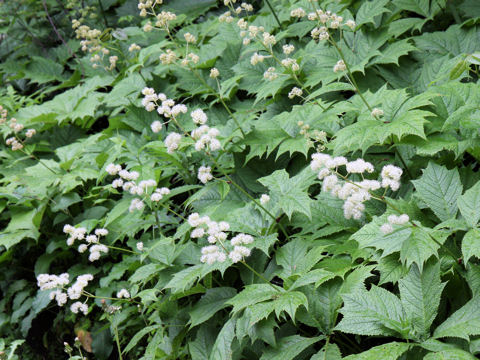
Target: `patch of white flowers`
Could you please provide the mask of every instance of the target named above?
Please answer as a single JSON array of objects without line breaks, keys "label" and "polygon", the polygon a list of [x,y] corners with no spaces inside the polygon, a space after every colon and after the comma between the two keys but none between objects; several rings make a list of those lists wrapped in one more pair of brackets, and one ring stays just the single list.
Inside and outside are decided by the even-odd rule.
[{"label": "patch of white flowers", "polygon": [[200,181],[204,184],[213,179],[213,175],[211,173],[211,168],[209,167],[201,166],[198,171],[198,175],[197,176]]},{"label": "patch of white flowers", "polygon": [[63,229],[63,232],[69,235],[67,242],[67,246],[73,246],[76,239],[77,240],[82,240],[86,243],[79,244],[78,250],[81,254],[88,250],[90,251],[89,260],[92,262],[97,260],[101,257],[101,253],[108,253],[108,247],[100,243],[100,237],[108,235],[108,230],[103,228],[99,228],[94,230],[94,234],[86,235],[87,229],[83,227],[76,228],[72,225],[66,224]]},{"label": "patch of white flowers", "polygon": [[[40,290],[54,290],[49,293],[50,300],[56,300],[59,307],[65,305],[68,301],[68,299],[75,300],[79,299],[82,296],[84,288],[87,286],[89,281],[93,280],[93,275],[90,274],[86,274],[78,276],[75,282],[72,286],[68,287],[67,286],[70,282],[68,273],[64,273],[60,275],[41,274],[37,276],[37,285]],[[76,313],[81,312],[86,315],[88,311],[88,307],[85,303],[77,302],[73,303],[70,308],[72,312]]]},{"label": "patch of white flowers", "polygon": [[251,235],[240,233],[233,237],[228,241],[230,226],[228,222],[223,221],[219,222],[213,221],[207,216],[201,216],[197,213],[193,213],[188,218],[188,224],[194,228],[190,234],[191,238],[202,238],[206,237],[209,245],[202,248],[200,261],[203,263],[212,264],[216,262],[224,263],[228,258],[234,263],[241,261],[246,257],[250,256],[251,250],[245,246],[253,243],[254,239]]},{"label": "patch of white flowers", "polygon": [[393,224],[394,225],[400,225],[398,226],[404,225],[410,221],[409,216],[406,214],[402,214],[398,216],[396,215],[389,215],[387,218],[387,223],[383,224],[380,228],[381,232],[385,235],[387,235],[393,232],[394,230]]},{"label": "patch of white flowers", "polygon": [[[310,165],[312,170],[318,173],[318,177],[322,181],[322,191],[327,192],[336,197],[344,200],[343,209],[344,215],[346,219],[354,219],[358,220],[362,218],[365,208],[364,202],[371,199],[371,192],[383,188],[395,191],[400,187],[400,178],[402,174],[402,170],[394,165],[388,165],[384,166],[381,172],[382,181],[373,180],[351,181],[345,179],[349,174],[358,174],[373,173],[375,170],[372,164],[361,159],[349,162],[345,157],[333,157],[327,154],[321,153],[314,153]],[[338,168],[344,165],[348,175],[344,178],[339,177]]]},{"label": "patch of white flowers", "polygon": [[145,206],[144,200],[148,196],[152,202],[158,202],[163,199],[164,196],[170,194],[170,189],[166,188],[167,187],[156,188],[157,182],[153,179],[142,180],[137,184],[136,180],[138,179],[139,173],[135,171],[130,171],[122,169],[121,165],[111,164],[107,165],[106,169],[107,173],[113,176],[118,174],[120,177],[112,181],[112,188],[121,188],[125,191],[131,192],[129,194],[143,196],[143,200],[139,198],[132,199],[129,209],[130,212],[138,211],[142,211]]}]

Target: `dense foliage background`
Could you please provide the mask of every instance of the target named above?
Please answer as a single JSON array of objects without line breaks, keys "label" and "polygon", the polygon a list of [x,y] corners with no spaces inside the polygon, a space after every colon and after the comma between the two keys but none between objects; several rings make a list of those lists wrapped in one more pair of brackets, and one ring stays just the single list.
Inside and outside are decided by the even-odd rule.
[{"label": "dense foliage background", "polygon": [[[0,103],[1,107],[0,188],[0,358],[11,359],[343,359],[473,359],[480,351],[480,173],[480,86],[480,2],[476,0],[269,0],[253,2],[202,0],[139,1],[135,0],[12,0],[0,2]],[[45,288],[45,276],[69,273],[69,300]]]}]

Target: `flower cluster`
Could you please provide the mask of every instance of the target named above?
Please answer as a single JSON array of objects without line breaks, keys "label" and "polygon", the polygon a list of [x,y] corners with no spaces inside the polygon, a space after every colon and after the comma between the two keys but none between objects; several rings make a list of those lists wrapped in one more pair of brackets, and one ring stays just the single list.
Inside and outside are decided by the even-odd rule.
[{"label": "flower cluster", "polygon": [[[114,179],[112,182],[112,188],[121,188],[133,195],[144,196],[150,195],[150,201],[155,202],[159,202],[164,196],[169,194],[170,190],[166,187],[156,188],[157,184],[157,181],[153,179],[142,180],[137,183],[136,181],[139,177],[139,173],[135,171],[130,171],[123,169],[121,165],[111,163],[106,166],[106,172],[110,175],[114,176],[118,174],[119,178]],[[132,212],[136,210],[142,211],[145,206],[145,204],[142,199],[134,198],[130,204],[129,211]]]},{"label": "flower cluster", "polygon": [[[20,138],[19,139],[18,134],[24,129],[24,125],[17,122],[17,119],[12,117],[9,121],[7,120],[8,116],[8,111],[0,105],[0,125],[7,125],[8,121],[8,126],[15,134],[15,136],[6,139],[6,145],[11,147],[13,151],[20,150],[24,147],[24,145]],[[25,133],[25,138],[32,138],[36,133],[36,129],[27,129]]]},{"label": "flower cluster", "polygon": [[[373,180],[351,181],[347,179],[348,174],[360,174],[369,173],[373,173],[375,169],[372,164],[361,159],[349,162],[345,157],[331,157],[330,155],[322,153],[316,153],[312,155],[312,160],[310,165],[312,170],[318,173],[318,179],[323,180],[322,187],[322,191],[328,192],[334,196],[344,200],[343,208],[345,219],[353,218],[358,220],[362,218],[365,208],[364,202],[371,199],[371,192],[383,188],[390,188],[394,191],[398,190],[400,184],[399,180],[402,173],[401,169],[392,165],[388,165],[384,166],[381,173],[382,181]],[[345,166],[347,172],[347,176],[343,177],[337,171],[340,166]]]},{"label": "flower cluster", "polygon": [[211,173],[211,168],[209,167],[201,166],[198,171],[198,175],[197,176],[200,181],[204,184],[213,179],[213,175]]},{"label": "flower cluster", "polygon": [[269,67],[264,73],[264,75],[263,75],[265,79],[271,81],[275,80],[278,76],[278,72],[277,74],[276,71],[275,67]]},{"label": "flower cluster", "polygon": [[108,235],[108,230],[103,228],[99,228],[94,230],[94,234],[87,235],[87,229],[83,227],[76,228],[73,226],[68,224],[63,227],[63,232],[69,235],[67,242],[67,246],[73,246],[76,239],[77,240],[82,240],[86,243],[79,244],[78,250],[81,254],[88,250],[90,251],[89,260],[92,262],[97,260],[101,257],[101,253],[108,253],[108,247],[100,243],[100,237]]},{"label": "flower cluster", "polygon": [[[76,37],[79,39],[83,39],[79,42],[83,51],[87,51],[93,55],[90,59],[93,68],[98,68],[103,61],[105,57],[110,54],[110,50],[103,46],[101,40],[102,32],[97,29],[93,29],[86,25],[82,25],[80,21],[74,19],[72,22],[72,28],[75,29]],[[108,59],[109,65],[104,67],[104,69],[110,71],[114,69],[118,60],[118,56],[109,56]]]},{"label": "flower cluster", "polygon": [[[70,282],[68,273],[64,273],[60,275],[41,274],[37,276],[37,284],[40,290],[54,290],[49,293],[50,300],[56,300],[59,307],[65,305],[68,301],[68,299],[75,300],[79,299],[83,294],[84,289],[88,284],[89,281],[93,280],[93,275],[89,274],[86,274],[78,276],[74,284],[67,288],[67,286]],[[88,306],[84,303],[77,301],[72,304],[70,308],[73,313],[78,313],[79,311],[86,315],[88,311]]]},{"label": "flower cluster", "polygon": [[140,11],[140,13],[139,13],[141,17],[146,17],[148,13],[149,9],[151,14],[153,14],[153,9],[157,4],[159,5],[163,3],[163,0],[139,0],[139,2],[137,6]]},{"label": "flower cluster", "polygon": [[409,222],[409,216],[406,214],[401,214],[400,216],[394,215],[389,215],[387,218],[387,223],[383,224],[380,228],[381,232],[385,235],[387,235],[393,232],[394,230],[393,225],[403,225]]},{"label": "flower cluster", "polygon": [[288,98],[291,99],[295,98],[297,95],[297,97],[301,97],[303,94],[303,90],[297,87],[293,87],[289,93],[288,94]]},{"label": "flower cluster", "polygon": [[227,241],[230,224],[224,221],[218,222],[213,221],[207,216],[202,217],[197,213],[193,213],[188,218],[188,224],[194,228],[191,233],[191,238],[200,238],[207,237],[207,241],[211,244],[202,248],[200,261],[203,263],[212,264],[216,262],[225,262],[228,256],[233,263],[237,263],[250,255],[251,250],[243,245],[253,244],[254,238],[250,235],[240,233],[230,239],[229,246]]}]

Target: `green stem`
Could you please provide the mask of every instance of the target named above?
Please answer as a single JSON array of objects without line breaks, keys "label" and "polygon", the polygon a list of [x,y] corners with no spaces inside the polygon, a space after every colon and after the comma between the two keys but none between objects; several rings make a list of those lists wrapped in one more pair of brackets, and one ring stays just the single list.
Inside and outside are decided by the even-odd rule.
[{"label": "green stem", "polygon": [[245,262],[245,260],[240,261],[251,271],[257,276],[269,285],[278,292],[281,292],[278,288],[274,286],[271,282],[262,275],[259,273],[252,267]]},{"label": "green stem", "polygon": [[137,252],[130,250],[126,249],[113,246],[107,245],[106,246],[106,247],[111,249],[125,252],[134,254],[139,255]]},{"label": "green stem", "polygon": [[121,360],[123,360],[121,348],[119,339],[118,330],[116,326],[113,326],[115,336],[115,340],[117,345],[117,347],[119,358]]},{"label": "green stem", "polygon": [[267,5],[270,9],[270,10],[272,13],[275,19],[279,26],[280,27],[282,27],[281,23],[274,9],[270,3],[270,1],[269,0],[265,0],[265,1],[267,4]]}]

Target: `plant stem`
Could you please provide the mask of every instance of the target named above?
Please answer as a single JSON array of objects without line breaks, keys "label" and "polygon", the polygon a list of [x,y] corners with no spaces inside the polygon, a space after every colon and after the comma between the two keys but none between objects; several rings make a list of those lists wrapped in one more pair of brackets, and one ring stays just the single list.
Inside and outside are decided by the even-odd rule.
[{"label": "plant stem", "polygon": [[278,288],[274,286],[271,282],[262,275],[259,273],[252,267],[245,262],[245,260],[242,260],[241,263],[245,266],[257,276],[269,285],[278,292],[281,292]]},{"label": "plant stem", "polygon": [[135,254],[139,255],[138,254],[138,253],[134,251],[126,249],[113,246],[107,245],[106,246],[111,249],[125,252]]},{"label": "plant stem", "polygon": [[114,333],[115,335],[115,339],[117,346],[118,353],[119,357],[120,360],[123,360],[121,348],[119,339],[118,330],[116,326],[113,326]]},{"label": "plant stem", "polygon": [[269,0],[265,0],[265,1],[267,5],[270,9],[275,19],[279,26],[280,27],[282,27],[281,23],[274,9],[270,3],[270,1]]}]

